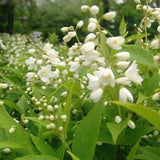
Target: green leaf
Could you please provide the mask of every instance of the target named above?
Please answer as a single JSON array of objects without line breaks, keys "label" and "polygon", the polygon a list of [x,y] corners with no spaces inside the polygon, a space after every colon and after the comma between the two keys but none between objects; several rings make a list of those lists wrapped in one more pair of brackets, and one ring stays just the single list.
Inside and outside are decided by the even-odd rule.
[{"label": "green leaf", "polygon": [[32,140],[34,143],[36,147],[40,152],[40,153],[49,155],[54,156],[56,157],[56,153],[53,148],[44,141],[43,140],[32,135],[31,136]]},{"label": "green leaf", "polygon": [[124,138],[121,143],[123,143],[125,145],[132,145],[134,143],[140,138],[146,134],[154,130],[156,128],[154,127],[150,127],[144,126],[146,127],[142,126],[136,126],[136,128],[134,129],[127,128],[125,132],[125,134]]},{"label": "green leaf", "polygon": [[48,155],[36,155],[30,154],[32,155],[28,155],[20,158],[16,158],[15,160],[60,160],[56,158]]},{"label": "green leaf", "polygon": [[88,114],[87,117],[85,117],[77,128],[77,130],[74,137],[73,142],[72,150],[73,152],[79,159],[84,160],[92,160],[94,155],[96,143],[98,139],[100,127],[101,119],[101,114],[103,110],[103,100],[102,100],[99,102],[94,106],[93,107]]},{"label": "green leaf", "polygon": [[120,23],[119,30],[120,35],[124,35],[126,31],[126,26],[127,26],[125,22],[124,17],[123,17]]},{"label": "green leaf", "polygon": [[67,149],[67,153],[72,157],[72,160],[80,160],[80,159],[76,157],[73,153],[68,150]]},{"label": "green leaf", "polygon": [[141,151],[141,154],[140,154],[134,157],[137,159],[152,160],[159,160],[160,158],[160,148],[158,147],[152,147],[146,146],[148,147],[141,147],[137,149]]},{"label": "green leaf", "polygon": [[[7,135],[6,139],[7,138],[10,141],[17,144],[18,143],[20,145],[25,146],[26,150],[30,152],[32,152],[32,145],[28,135],[19,124],[15,122],[15,121],[7,112],[4,107],[0,107],[0,128],[4,129],[4,131],[7,131],[3,133]],[[13,126],[14,126],[16,130],[15,131],[14,133],[10,133],[10,134],[8,133],[9,129]]]},{"label": "green leaf", "polygon": [[11,108],[15,109],[17,111],[22,114],[23,113],[19,107],[17,107],[19,106],[14,103],[10,101],[4,100],[3,101],[4,103]]},{"label": "green leaf", "polygon": [[64,126],[64,131],[65,137],[67,140],[67,130],[70,118],[71,103],[71,100],[74,88],[76,84],[76,82],[72,82],[72,84],[71,88],[67,97],[67,99],[64,109],[64,114],[67,115],[67,119]]},{"label": "green leaf", "polygon": [[142,64],[152,67],[155,67],[153,60],[153,56],[146,50],[139,46],[133,45],[125,45],[121,51],[126,51],[130,52],[130,59],[134,61],[134,60],[139,63]]},{"label": "green leaf", "polygon": [[17,103],[17,105],[24,114],[26,113],[28,106],[28,101],[25,97],[24,94]]},{"label": "green leaf", "polygon": [[116,143],[116,142],[118,138],[118,137],[120,134],[124,129],[127,125],[129,119],[126,120],[118,124],[114,122],[110,122],[106,124],[108,128],[112,135],[112,138],[115,145]]},{"label": "green leaf", "polygon": [[135,156],[137,149],[138,149],[141,138],[138,140],[138,141],[131,149],[128,156],[127,155],[127,160],[135,160]]},{"label": "green leaf", "polygon": [[121,102],[117,101],[113,101],[112,103],[119,105],[128,109],[136,113],[147,120],[152,124],[159,129],[160,129],[160,114],[155,110],[151,109],[151,108],[136,104],[126,103]]},{"label": "green leaf", "polygon": [[[125,43],[126,43],[139,39],[143,38],[147,35],[144,33],[142,34],[136,34],[129,36],[125,39]],[[150,34],[147,34],[148,37]]]},{"label": "green leaf", "polygon": [[45,126],[50,123],[49,122],[48,120],[40,120],[36,117],[23,117],[26,119],[32,120],[32,121],[37,123],[45,127],[47,127]]},{"label": "green leaf", "polygon": [[0,148],[9,148],[16,149],[23,148],[24,150],[25,146],[19,144],[11,141],[1,141],[0,144]]}]

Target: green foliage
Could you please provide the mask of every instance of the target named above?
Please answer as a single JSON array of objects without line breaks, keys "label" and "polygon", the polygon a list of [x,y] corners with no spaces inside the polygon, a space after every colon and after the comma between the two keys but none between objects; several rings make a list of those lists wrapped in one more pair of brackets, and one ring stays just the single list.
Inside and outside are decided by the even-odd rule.
[{"label": "green foliage", "polygon": [[86,160],[92,160],[94,155],[94,151],[95,149],[96,143],[98,139],[99,132],[101,120],[101,116],[103,109],[103,103],[104,101],[102,100],[94,106],[87,116],[80,124],[78,127],[73,140],[73,144],[72,148],[73,152],[78,158]]}]

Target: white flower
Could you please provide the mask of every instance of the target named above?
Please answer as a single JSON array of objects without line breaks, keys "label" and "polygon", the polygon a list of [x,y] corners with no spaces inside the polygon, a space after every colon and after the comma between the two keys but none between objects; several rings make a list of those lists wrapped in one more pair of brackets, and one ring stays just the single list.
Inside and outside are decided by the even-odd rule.
[{"label": "white flower", "polygon": [[113,73],[111,69],[109,68],[107,68],[99,67],[99,71],[95,71],[94,73],[97,77],[98,76],[99,80],[99,84],[100,82],[101,86],[105,86],[110,85],[112,87],[116,86],[115,85],[115,78]]},{"label": "white flower", "polygon": [[32,57],[29,57],[29,59],[25,60],[25,64],[28,65],[28,70],[36,69],[37,67],[36,62],[35,64],[36,60],[36,59]]},{"label": "white flower", "polygon": [[139,70],[137,69],[137,65],[135,60],[131,65],[126,71],[125,73],[124,73],[127,78],[132,81],[136,83],[141,84],[141,82],[144,80],[142,78],[138,73]]},{"label": "white flower", "polygon": [[116,79],[116,83],[122,85],[126,85],[130,86],[131,85],[131,81],[127,78],[129,77],[123,77]]},{"label": "white flower", "polygon": [[89,79],[89,82],[88,89],[92,90],[96,89],[100,87],[99,78],[88,73],[87,75]]},{"label": "white flower", "polygon": [[78,22],[76,28],[81,28],[83,26],[84,22],[82,20]]},{"label": "white flower", "polygon": [[43,59],[39,59],[39,61],[38,59],[36,63],[38,64],[36,65],[41,65],[43,61],[41,60]]},{"label": "white flower", "polygon": [[121,120],[122,120],[120,116],[118,115],[116,116],[115,117],[115,123],[119,124],[120,122],[121,124]]},{"label": "white flower", "polygon": [[54,76],[54,74],[51,70],[51,66],[49,65],[45,66],[42,66],[40,70],[39,70],[37,74],[38,74],[38,75],[41,79],[43,82],[47,82],[49,79],[49,78],[53,78]]},{"label": "white flower", "polygon": [[118,60],[128,60],[130,57],[130,53],[128,52],[120,52],[115,55]]},{"label": "white flower", "polygon": [[58,52],[53,49],[51,49],[48,53],[48,58],[52,64],[57,65],[60,61],[58,57]]},{"label": "white flower", "polygon": [[80,66],[79,62],[70,62],[69,64],[70,68],[68,69],[72,72],[74,72],[78,71],[78,70]]},{"label": "white flower", "polygon": [[90,12],[92,15],[95,15],[99,13],[99,7],[97,5],[93,5],[92,7],[91,5]]},{"label": "white flower", "polygon": [[95,103],[99,101],[101,98],[103,94],[103,89],[102,88],[98,88],[98,89],[92,91],[90,97],[91,101],[92,99],[94,103],[95,101]]},{"label": "white flower", "polygon": [[47,52],[51,49],[53,45],[49,43],[46,43],[44,47],[43,46],[43,51]]},{"label": "white flower", "polygon": [[82,53],[83,54],[93,51],[95,47],[95,44],[92,42],[86,42],[85,45],[84,43],[80,49]]},{"label": "white flower", "polygon": [[99,52],[96,51],[96,50],[92,50],[94,51],[88,52],[87,53],[82,55],[81,58],[83,60],[85,61],[82,63],[82,65],[87,66],[89,66],[92,62],[96,61],[99,56]]},{"label": "white flower", "polygon": [[87,5],[82,5],[81,7],[81,11],[84,12],[85,12],[89,11],[90,7]]},{"label": "white flower", "polygon": [[117,62],[117,67],[120,69],[125,69],[129,66],[130,62],[128,61],[121,61]]},{"label": "white flower", "polygon": [[100,67],[99,66],[98,71],[94,71],[94,75],[88,74],[87,75],[89,79],[89,82],[88,89],[92,90],[96,90],[95,89],[109,85],[112,87],[116,86],[115,85],[115,80],[114,75],[111,69],[110,68],[106,68]]},{"label": "white flower", "polygon": [[108,21],[112,20],[116,15],[116,12],[114,11],[110,11],[112,12],[108,12],[103,15],[103,19],[107,20]]},{"label": "white flower", "polygon": [[35,75],[35,73],[33,72],[28,72],[26,75],[27,78],[26,81],[32,81]]},{"label": "white flower", "polygon": [[36,50],[34,49],[30,49],[29,48],[28,53],[33,54],[34,54]]},{"label": "white flower", "polygon": [[106,42],[112,49],[119,50],[123,47],[120,46],[124,43],[124,38],[122,36],[119,36],[115,37],[111,37],[107,38],[107,41]]},{"label": "white flower", "polygon": [[85,42],[94,40],[96,37],[97,36],[93,33],[89,33],[86,37],[85,40]]},{"label": "white flower", "polygon": [[136,128],[134,127],[136,127],[134,122],[131,120],[129,120],[128,124],[129,128],[134,129]]},{"label": "white flower", "polygon": [[156,39],[152,41],[151,44],[151,48],[153,49],[157,49],[158,48],[160,44],[160,40],[158,39]]},{"label": "white flower", "polygon": [[133,102],[133,97],[129,90],[123,87],[121,89],[120,87],[119,94],[119,100],[123,102],[127,102],[128,99],[130,101]]}]

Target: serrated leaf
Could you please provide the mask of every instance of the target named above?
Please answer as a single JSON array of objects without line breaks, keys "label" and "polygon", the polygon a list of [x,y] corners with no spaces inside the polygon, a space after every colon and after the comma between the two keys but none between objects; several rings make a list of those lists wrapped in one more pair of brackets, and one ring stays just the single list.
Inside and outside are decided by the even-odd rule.
[{"label": "serrated leaf", "polygon": [[32,155],[23,156],[25,157],[16,158],[15,160],[60,160],[56,158],[48,155],[36,155],[30,154]]},{"label": "serrated leaf", "polygon": [[148,147],[141,147],[137,149],[141,151],[141,154],[140,154],[134,157],[137,159],[150,160],[159,160],[160,158],[160,148],[158,147],[152,147],[146,146]]},{"label": "serrated leaf", "polygon": [[125,22],[124,17],[123,17],[120,23],[119,31],[120,35],[124,35],[126,31],[126,26],[127,26]]},{"label": "serrated leaf", "polygon": [[153,60],[153,56],[146,50],[139,46],[133,45],[125,45],[121,51],[126,51],[130,52],[130,58],[133,62],[135,60],[137,62],[141,64],[143,64],[151,67],[155,67]]},{"label": "serrated leaf", "polygon": [[116,142],[118,138],[118,137],[120,134],[124,129],[127,125],[128,121],[128,119],[118,124],[114,122],[110,122],[106,124],[108,128],[112,135],[112,138],[115,145],[116,143]]},{"label": "serrated leaf", "polygon": [[125,103],[117,101],[113,101],[112,103],[119,105],[128,109],[136,113],[147,120],[157,128],[160,129],[160,115],[157,111],[152,109],[148,107],[143,106],[138,104]]},{"label": "serrated leaf", "polygon": [[44,141],[43,140],[32,135],[31,136],[32,140],[34,143],[36,147],[40,152],[40,153],[53,156],[56,157],[56,153],[53,148]]},{"label": "serrated leaf", "polygon": [[24,94],[17,103],[17,105],[24,114],[27,110],[28,106],[28,100],[25,98]]},{"label": "serrated leaf", "polygon": [[102,100],[94,106],[93,107],[88,114],[87,117],[84,118],[78,127],[73,140],[72,151],[79,159],[86,160],[92,160],[94,155],[96,143],[97,142],[100,128],[101,118],[101,114],[103,110],[103,100]]}]

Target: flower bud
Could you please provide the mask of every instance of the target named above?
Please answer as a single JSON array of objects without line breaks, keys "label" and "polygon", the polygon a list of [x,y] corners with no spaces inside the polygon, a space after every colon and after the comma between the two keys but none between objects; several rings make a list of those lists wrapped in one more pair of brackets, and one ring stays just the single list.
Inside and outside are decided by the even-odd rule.
[{"label": "flower bud", "polygon": [[4,154],[5,152],[7,154],[11,152],[11,149],[9,148],[5,148],[2,150]]},{"label": "flower bud", "polygon": [[53,111],[53,107],[50,105],[48,105],[47,108],[48,111]]},{"label": "flower bud", "polygon": [[87,30],[90,32],[94,32],[97,26],[97,24],[93,22],[90,22],[87,27]]},{"label": "flower bud", "polygon": [[107,20],[108,21],[112,20],[114,17],[115,19],[116,13],[115,11],[110,11],[112,12],[108,12],[103,15],[103,19]]},{"label": "flower bud", "polygon": [[4,83],[0,83],[0,88],[3,89],[7,88],[8,86],[8,84]]},{"label": "flower bud", "polygon": [[55,129],[56,127],[57,126],[53,123],[51,123],[49,124],[50,128],[49,126],[50,129]]},{"label": "flower bud", "polygon": [[41,114],[38,118],[39,121],[40,119],[40,121],[44,119],[45,117],[42,115]]},{"label": "flower bud", "polygon": [[157,30],[160,34],[160,24],[157,28]]},{"label": "flower bud", "polygon": [[153,49],[157,49],[159,46],[160,40],[158,39],[156,39],[152,41],[151,44],[151,48]]},{"label": "flower bud", "polygon": [[16,129],[14,128],[16,127],[12,127],[9,129],[9,133],[14,133]]},{"label": "flower bud", "polygon": [[63,127],[61,125],[58,129],[59,131],[63,131]]},{"label": "flower bud", "polygon": [[118,60],[128,60],[130,57],[130,53],[128,52],[120,52],[115,55]]},{"label": "flower bud", "polygon": [[84,23],[82,20],[78,22],[76,28],[78,29],[82,27]]},{"label": "flower bud", "polygon": [[82,5],[81,7],[81,11],[84,12],[86,12],[90,10],[90,7],[87,5]]},{"label": "flower bud", "polygon": [[153,57],[154,62],[156,66],[159,66],[160,64],[160,55],[157,55]]},{"label": "flower bud", "polygon": [[160,100],[160,92],[155,93],[152,97],[152,100],[156,101]]},{"label": "flower bud", "polygon": [[129,66],[130,62],[128,61],[120,61],[117,63],[117,67],[120,69],[125,69]]},{"label": "flower bud", "polygon": [[59,118],[63,119],[61,120],[65,122],[67,119],[67,115],[61,115],[61,117]]},{"label": "flower bud", "polygon": [[0,101],[0,106],[4,104],[4,102],[2,101]]},{"label": "flower bud", "polygon": [[91,6],[90,11],[91,14],[94,15],[98,14],[99,12],[99,7],[95,5],[93,6]]},{"label": "flower bud", "polygon": [[116,117],[115,115],[115,123],[119,124],[120,122],[121,124],[121,118],[118,114]]},{"label": "flower bud", "polygon": [[141,3],[141,1],[139,0],[134,0],[135,3]]},{"label": "flower bud", "polygon": [[134,129],[136,128],[134,127],[136,127],[134,122],[131,120],[129,120],[128,124],[129,128]]},{"label": "flower bud", "polygon": [[61,30],[63,32],[68,32],[69,31],[69,27],[62,27]]}]

